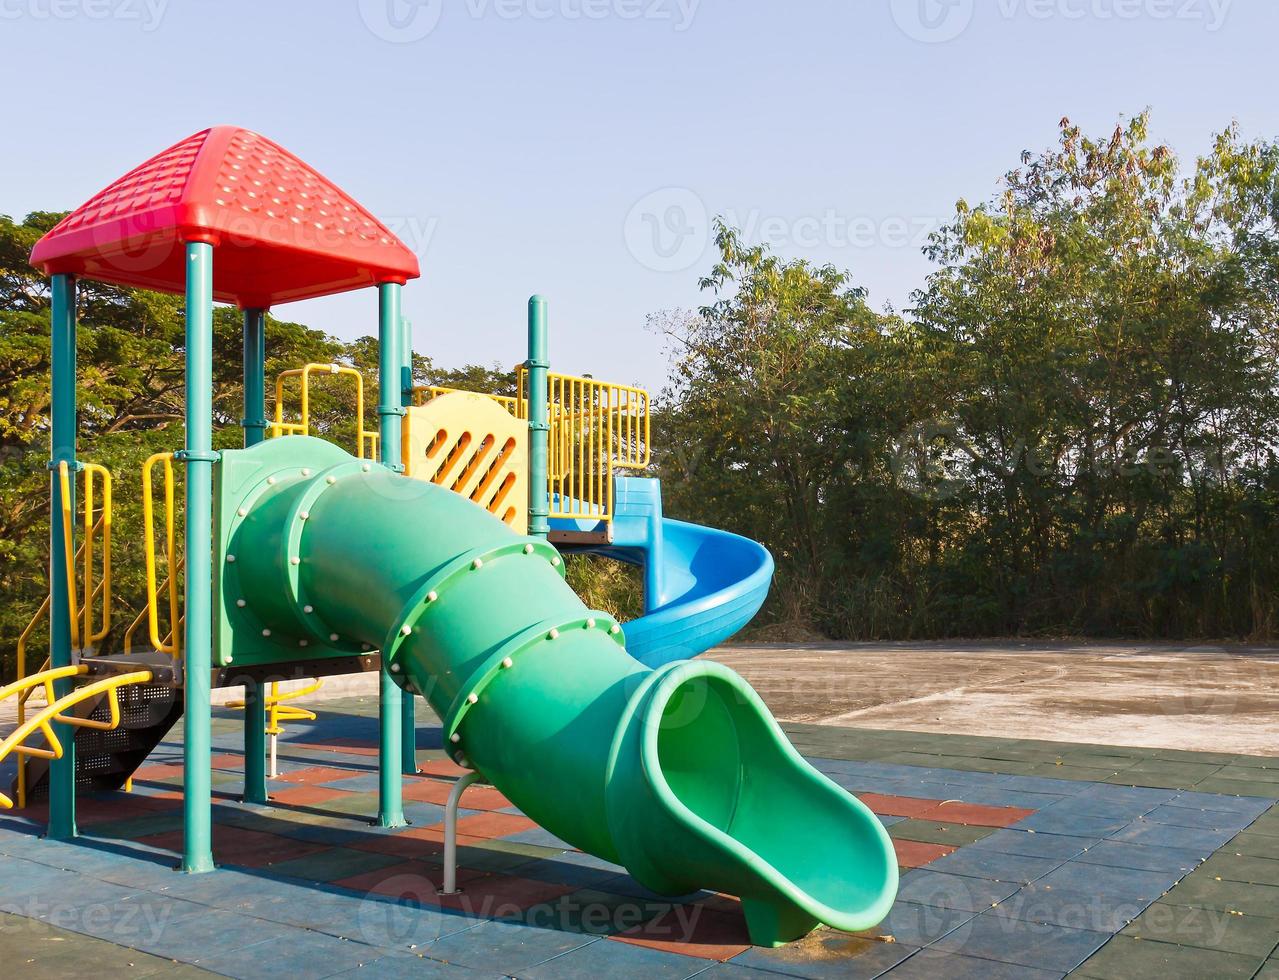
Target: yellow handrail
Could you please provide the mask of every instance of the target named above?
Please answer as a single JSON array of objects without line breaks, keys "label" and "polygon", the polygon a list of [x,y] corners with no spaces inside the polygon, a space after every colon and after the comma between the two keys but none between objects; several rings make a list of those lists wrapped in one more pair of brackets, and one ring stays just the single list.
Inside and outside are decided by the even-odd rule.
[{"label": "yellow handrail", "polygon": [[[53,683],[58,680],[87,673],[88,668],[82,665],[54,669],[22,679],[0,689],[0,701],[36,686],[44,686],[48,704],[31,718],[18,725],[0,744],[0,762],[10,755],[51,759],[61,758],[66,750],[52,728],[54,723],[67,724],[77,728],[108,730],[116,728],[120,720],[118,692],[121,687],[151,681],[151,671],[141,671],[107,677],[74,690],[60,699],[54,699]],[[104,693],[109,696],[110,718],[102,721],[66,715],[65,710]],[[24,745],[25,740],[38,730],[45,736],[46,747]],[[26,806],[26,789],[24,780],[18,783],[19,806]],[[13,800],[0,792],[0,809],[13,809]]]},{"label": "yellow handrail", "polygon": [[419,386],[412,389],[412,405],[420,407],[435,398],[445,394],[454,393],[480,394],[497,402],[510,413],[517,418],[524,418],[528,416],[522,413],[523,401],[519,396],[506,396],[480,392],[470,392],[463,389],[443,386]]},{"label": "yellow handrail", "polygon": [[[82,632],[87,646],[104,639],[111,629],[112,609],[111,536],[112,528],[112,477],[107,469],[97,464],[84,464],[85,483],[84,494],[84,525],[87,530],[82,548],[83,556],[84,623]],[[94,538],[100,534],[102,544],[102,585],[95,590],[93,579]],[[95,520],[95,476],[101,481],[102,491],[101,514]],[[94,631],[93,603],[100,593],[102,600],[101,620],[98,629]]]},{"label": "yellow handrail", "polygon": [[69,466],[66,461],[59,461],[57,469],[60,494],[60,504],[66,572],[66,586],[68,598],[68,611],[72,644],[75,648],[81,648],[75,577],[76,562],[73,547],[73,533],[74,519]]},{"label": "yellow handrail", "polygon": [[[145,529],[144,538],[147,590],[147,613],[149,625],[149,636],[155,649],[177,659],[180,654],[180,638],[176,625],[179,621],[179,561],[176,550],[177,545],[175,529],[175,490],[172,453],[153,454],[144,464],[142,472],[142,498]],[[159,611],[158,607],[160,587],[157,583],[152,470],[158,462],[164,465],[166,559],[168,574],[166,580],[171,631],[167,638],[162,638],[159,631]]]},{"label": "yellow handrail", "polygon": [[[335,364],[309,363],[301,368],[285,370],[276,377],[275,418],[271,425],[271,437],[289,435],[309,435],[310,425],[310,378],[313,373],[322,373],[332,376],[351,376],[356,380],[357,458],[364,459],[377,457],[378,433],[365,430],[364,377],[356,368]],[[284,391],[286,379],[297,377],[301,383],[301,401],[299,422],[284,422]]]}]

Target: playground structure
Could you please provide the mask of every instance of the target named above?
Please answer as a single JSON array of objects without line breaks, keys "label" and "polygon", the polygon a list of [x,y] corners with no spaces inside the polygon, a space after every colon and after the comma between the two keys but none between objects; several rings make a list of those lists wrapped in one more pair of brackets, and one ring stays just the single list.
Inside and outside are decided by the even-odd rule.
[{"label": "playground structure", "polygon": [[[287,151],[247,129],[217,127],[195,134],[134,169],[66,218],[37,244],[31,261],[51,276],[52,383],[50,663],[0,691],[24,701],[36,689],[47,698],[0,747],[40,764],[19,766],[18,803],[35,790],[48,793],[50,836],[74,838],[76,786],[119,788],[179,717],[184,720],[183,871],[211,871],[210,700],[213,686],[244,687],[245,802],[267,803],[266,734],[279,728],[279,680],[368,671],[379,672],[379,827],[404,826],[400,779],[415,768],[413,696],[425,697],[442,720],[445,744],[457,763],[500,789],[522,812],[577,848],[624,866],[641,884],[668,895],[709,887],[741,897],[753,941],[767,946],[798,938],[820,923],[856,931],[878,923],[893,902],[898,872],[889,836],[868,808],[803,761],[749,685],[724,666],[691,658],[733,635],[758,612],[772,577],[772,557],[755,541],[664,517],[659,482],[640,475],[649,463],[648,396],[639,388],[550,373],[546,301],[534,296],[528,310],[528,354],[511,397],[413,386],[409,330],[400,310],[401,290],[420,273],[415,256],[359,204]],[[143,470],[148,602],[117,645],[111,641],[111,474],[76,458],[75,349],[76,280],[82,278],[186,294],[186,439],[184,449],[150,459]],[[343,365],[302,365],[277,379],[274,421],[265,418],[265,312],[275,304],[355,289],[376,288],[379,298],[377,428],[366,430],[364,378]],[[212,451],[212,312],[215,299],[243,309],[244,449]],[[589,551],[643,567],[645,615],[627,624],[586,608],[565,581],[562,551]],[[312,435],[309,386],[324,375],[356,384],[354,452]],[[176,466],[185,468],[184,544],[179,547]],[[156,546],[155,469],[162,469],[163,548]],[[297,383],[298,411],[286,412],[287,392]]]}]

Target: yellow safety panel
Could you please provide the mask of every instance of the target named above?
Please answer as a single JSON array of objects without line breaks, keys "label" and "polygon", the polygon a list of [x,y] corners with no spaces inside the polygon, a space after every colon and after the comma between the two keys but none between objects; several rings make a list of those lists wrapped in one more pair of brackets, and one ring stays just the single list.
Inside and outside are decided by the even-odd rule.
[{"label": "yellow safety panel", "polygon": [[403,459],[407,475],[439,484],[465,496],[496,515],[518,533],[527,533],[528,485],[528,423],[513,417],[507,409],[490,397],[467,392],[448,392],[431,399],[426,404],[409,408],[404,420]]}]

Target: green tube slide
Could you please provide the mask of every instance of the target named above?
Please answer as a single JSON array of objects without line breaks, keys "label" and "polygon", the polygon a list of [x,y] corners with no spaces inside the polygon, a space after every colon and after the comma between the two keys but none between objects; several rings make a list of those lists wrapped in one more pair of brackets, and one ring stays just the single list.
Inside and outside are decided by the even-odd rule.
[{"label": "green tube slide", "polygon": [[377,648],[400,687],[427,699],[443,721],[445,743],[458,761],[477,770],[534,821],[579,849],[623,866],[648,889],[676,896],[705,888],[740,896],[753,942],[770,946],[797,939],[821,923],[845,930],[869,929],[886,915],[897,891],[897,867],[890,839],[870,809],[809,765],[791,745],[758,696],[740,676],[718,663],[692,659],[650,670],[625,653],[622,628],[606,614],[588,610],[564,580],[563,559],[550,544],[514,533],[489,513],[449,490],[368,465],[319,440],[291,437],[224,454],[218,486],[220,605],[246,614],[236,631],[271,634],[273,643],[294,646],[312,635]]}]

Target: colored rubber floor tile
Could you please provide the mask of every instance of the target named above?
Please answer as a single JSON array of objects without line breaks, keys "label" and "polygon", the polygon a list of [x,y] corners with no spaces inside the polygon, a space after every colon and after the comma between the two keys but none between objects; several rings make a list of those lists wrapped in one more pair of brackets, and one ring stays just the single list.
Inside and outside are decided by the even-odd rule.
[{"label": "colored rubber floor tile", "polygon": [[999,916],[988,909],[933,944],[932,948],[1000,962],[1066,973],[1078,966],[1110,938],[1110,933],[1078,929]]},{"label": "colored rubber floor tile", "polygon": [[1279,944],[1279,919],[1233,914],[1212,910],[1175,905],[1176,888],[1164,899],[1153,904],[1124,929],[1122,934],[1137,938],[1210,949],[1217,949],[1253,956],[1269,956]]},{"label": "colored rubber floor tile", "polygon": [[997,882],[985,879],[949,874],[923,869],[916,869],[902,875],[898,896],[899,901],[976,913],[1005,900],[1018,891],[1020,885],[1016,883]]},{"label": "colored rubber floor tile", "polygon": [[774,949],[754,947],[732,958],[729,965],[769,971],[765,976],[779,974],[811,980],[871,980],[909,957],[916,949],[910,946],[860,938],[824,929],[797,943]]},{"label": "colored rubber floor tile", "polygon": [[1200,980],[1204,978],[1223,980],[1251,978],[1263,966],[1264,958],[1216,950],[1136,939],[1130,936],[1118,935],[1112,939],[1080,967],[1077,976],[1102,980]]},{"label": "colored rubber floor tile", "polygon": [[933,949],[925,949],[919,951],[883,975],[894,980],[1002,980],[1060,980],[1064,973],[1004,963]]},{"label": "colored rubber floor tile", "polygon": [[644,925],[616,935],[607,940],[633,944],[710,960],[728,960],[746,951],[751,946],[743,916],[708,910],[698,904],[688,905],[677,905]]}]

